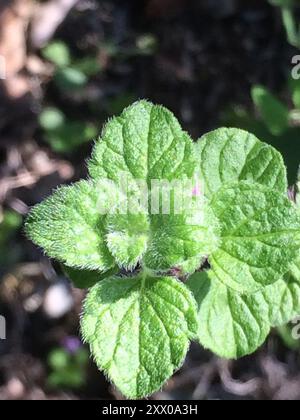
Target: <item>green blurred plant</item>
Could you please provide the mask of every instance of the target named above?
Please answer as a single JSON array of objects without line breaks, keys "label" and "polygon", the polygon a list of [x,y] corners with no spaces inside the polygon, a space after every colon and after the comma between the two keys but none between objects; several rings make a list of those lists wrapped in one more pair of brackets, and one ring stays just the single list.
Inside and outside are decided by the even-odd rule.
[{"label": "green blurred plant", "polygon": [[288,107],[276,97],[265,87],[258,85],[254,85],[251,92],[252,99],[265,125],[272,135],[277,136],[282,134],[288,129],[289,125],[290,113]]},{"label": "green blurred plant", "polygon": [[58,67],[66,67],[70,65],[71,65],[71,57],[69,49],[65,43],[61,41],[54,41],[46,46],[43,50],[42,53],[43,57],[50,61]]},{"label": "green blurred plant", "polygon": [[136,38],[132,44],[126,46],[120,45],[116,43],[112,40],[101,43],[100,47],[103,53],[108,57],[117,59],[121,60],[128,59],[132,57],[145,56],[149,56],[155,54],[158,48],[159,43],[157,38],[154,34],[148,33],[143,33],[136,37]]},{"label": "green blurred plant", "polygon": [[9,249],[8,244],[9,241],[16,232],[22,225],[22,218],[19,214],[14,211],[10,210],[5,210],[0,216],[0,266],[6,266],[11,263],[17,260],[19,255],[19,249],[17,245],[13,249]]},{"label": "green blurred plant", "polygon": [[22,223],[22,218],[19,214],[14,211],[10,210],[6,210],[1,216],[0,214],[0,247],[5,246],[5,245],[10,238],[21,225]]},{"label": "green blurred plant", "polygon": [[[86,370],[89,357],[88,351],[80,346],[76,349],[60,347],[51,351],[48,357],[48,363],[51,370],[47,380],[48,386],[52,388],[69,388],[73,389],[80,388],[84,384],[86,377]],[[71,339],[72,340],[76,340],[75,338]]]},{"label": "green blurred plant", "polygon": [[139,55],[152,55],[157,51],[158,45],[158,41],[154,34],[149,33],[145,33],[137,37],[136,42],[136,53]]},{"label": "green blurred plant", "polygon": [[54,41],[43,49],[42,54],[44,58],[53,63],[55,67],[54,80],[55,84],[63,91],[72,91],[81,89],[86,85],[90,77],[100,72],[101,70],[101,66],[99,60],[95,57],[88,56],[81,59],[75,59],[71,54],[69,47],[63,41]]},{"label": "green blurred plant", "polygon": [[292,331],[294,327],[293,323],[289,323],[289,324],[278,327],[277,330],[278,336],[279,336],[286,347],[291,350],[299,350],[300,348],[300,340],[294,340]]},{"label": "green blurred plant", "polygon": [[[56,40],[47,45],[42,51],[42,56],[49,61],[55,66],[54,82],[60,90],[68,92],[82,89],[88,82],[89,78],[100,72],[102,68],[100,61],[96,56],[86,56],[80,59],[77,59],[73,57],[69,48],[63,41]],[[145,33],[136,38],[134,45],[129,47],[122,47],[113,42],[108,41],[98,46],[106,57],[128,58],[143,55],[151,55],[156,52],[158,44],[157,38],[152,33]]]},{"label": "green blurred plant", "polygon": [[111,116],[121,113],[123,109],[129,106],[129,105],[137,100],[137,98],[135,94],[131,92],[126,91],[119,94],[108,99],[108,100],[106,104],[106,111],[110,117]]},{"label": "green blurred plant", "polygon": [[282,20],[287,35],[287,39],[290,44],[295,47],[300,49],[300,25],[297,21],[295,14],[295,7],[299,6],[299,2],[295,0],[269,0],[269,3],[274,6],[280,7],[281,10]]},{"label": "green blurred plant", "polygon": [[64,153],[71,152],[81,145],[92,140],[97,135],[97,129],[93,124],[82,121],[76,121],[68,119],[60,109],[53,107],[46,107],[39,116],[39,123],[44,132],[45,139],[50,145],[53,150],[59,153]]},{"label": "green blurred plant", "polygon": [[286,103],[281,100],[268,89],[260,85],[254,85],[251,90],[251,97],[256,111],[255,115],[251,114],[247,109],[240,106],[234,106],[226,110],[222,116],[222,120],[225,125],[234,126],[245,129],[252,132],[265,141],[280,150],[288,167],[288,179],[290,185],[294,184],[297,174],[300,158],[300,80],[289,79],[288,84],[289,97]]}]

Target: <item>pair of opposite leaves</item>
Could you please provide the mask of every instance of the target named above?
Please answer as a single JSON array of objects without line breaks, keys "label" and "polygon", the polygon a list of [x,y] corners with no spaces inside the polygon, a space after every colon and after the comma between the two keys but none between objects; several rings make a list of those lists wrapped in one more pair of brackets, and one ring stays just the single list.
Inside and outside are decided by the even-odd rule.
[{"label": "pair of opposite leaves", "polygon": [[[198,338],[203,345],[222,357],[236,358],[253,352],[265,339],[271,327],[287,322],[295,316],[300,309],[300,264],[298,259],[300,240],[300,217],[295,205],[287,199],[286,170],[281,156],[275,149],[261,142],[252,135],[237,129],[220,129],[206,135],[195,145],[182,129],[177,120],[167,109],[141,100],[107,123],[88,163],[90,179],[68,187],[62,187],[42,203],[33,208],[28,217],[26,227],[29,237],[50,256],[64,262],[66,271],[77,286],[92,287],[86,299],[81,323],[84,339],[90,344],[96,363],[127,397],[138,398],[151,394],[161,386],[183,362],[191,339]],[[199,174],[204,192],[200,207],[196,211],[202,215],[191,225],[189,221],[190,214],[152,214],[140,208],[133,214],[123,215],[110,212],[112,189],[116,188],[125,173],[129,183],[133,198],[139,194],[138,180],[144,180],[149,186],[153,179],[172,181],[192,178],[195,174]],[[186,285],[166,273],[175,266],[186,274],[192,274],[208,256],[210,271],[190,275]],[[115,277],[116,272],[123,268],[133,269],[139,262],[143,269],[137,276]],[[99,181],[104,179],[111,181],[105,191],[101,190],[101,206],[108,211],[99,213]]]}]

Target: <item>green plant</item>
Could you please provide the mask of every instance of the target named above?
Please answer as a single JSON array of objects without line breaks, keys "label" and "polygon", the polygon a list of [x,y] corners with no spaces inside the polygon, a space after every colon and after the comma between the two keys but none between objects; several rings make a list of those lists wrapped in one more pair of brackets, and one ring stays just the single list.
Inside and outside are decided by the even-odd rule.
[{"label": "green plant", "polygon": [[269,4],[280,7],[281,12],[282,20],[286,33],[288,42],[293,46],[300,49],[300,26],[297,21],[294,11],[295,7],[300,5],[297,0],[269,0]]},{"label": "green plant", "polygon": [[11,210],[6,210],[1,214],[0,212],[0,264],[2,268],[6,266],[16,262],[20,255],[20,249],[17,245],[12,248],[8,246],[8,245],[11,238],[22,225],[22,216],[16,212]]},{"label": "green plant", "polygon": [[293,338],[293,330],[295,327],[291,324],[286,324],[288,325],[283,325],[278,327],[277,329],[277,333],[283,343],[288,349],[296,351],[299,351],[300,347],[299,338],[297,339]]},{"label": "green plant", "polygon": [[17,229],[21,227],[22,223],[22,218],[19,214],[14,211],[10,210],[7,210],[0,214],[0,247],[5,246],[6,243],[9,239],[12,234],[14,234]]},{"label": "green plant", "polygon": [[280,151],[288,168],[288,179],[290,186],[294,183],[296,178],[299,164],[300,140],[300,80],[289,79],[287,88],[289,95],[288,99],[285,103],[264,86],[258,85],[254,85],[251,90],[251,97],[255,107],[256,115],[252,115],[249,111],[241,107],[234,107],[224,112],[222,120],[223,124],[236,126],[251,132],[276,148]]},{"label": "green plant", "polygon": [[84,384],[86,375],[86,369],[89,357],[86,349],[80,346],[80,343],[76,343],[78,339],[70,337],[65,338],[64,347],[57,347],[50,352],[48,356],[48,363],[51,371],[48,377],[47,382],[50,387],[57,388],[65,387],[68,388],[79,388]]},{"label": "green plant", "polygon": [[286,131],[289,127],[290,113],[288,107],[281,101],[276,97],[267,89],[263,86],[259,85],[253,85],[251,93],[252,99],[264,123],[271,134],[275,136],[280,135]]},{"label": "green plant", "polygon": [[[81,327],[84,340],[90,344],[91,351],[97,364],[127,397],[141,398],[154,392],[182,365],[191,340],[198,340],[206,347],[222,357],[235,358],[254,352],[265,340],[272,326],[284,324],[300,311],[299,278],[300,215],[296,205],[287,198],[286,168],[279,152],[245,131],[223,128],[207,134],[195,144],[181,128],[174,115],[164,108],[141,100],[126,109],[120,116],[109,121],[95,145],[88,167],[90,178],[57,190],[52,196],[32,209],[27,219],[26,230],[29,237],[51,257],[59,260],[66,266],[68,275],[76,280],[77,286],[91,287],[84,304]],[[210,269],[200,271],[204,261],[209,263]]]},{"label": "green plant", "polygon": [[97,59],[93,57],[85,57],[81,59],[77,59],[73,58],[68,46],[63,41],[54,41],[43,49],[42,54],[44,58],[53,63],[55,67],[54,78],[55,83],[61,91],[71,92],[82,89],[88,82],[89,77],[93,76],[101,71],[101,66]]},{"label": "green plant", "polygon": [[97,135],[97,130],[93,124],[82,121],[75,121],[67,118],[62,111],[54,107],[45,107],[39,117],[39,123],[44,132],[45,139],[50,145],[53,150],[59,153],[66,153],[71,152],[83,144],[92,140]]}]

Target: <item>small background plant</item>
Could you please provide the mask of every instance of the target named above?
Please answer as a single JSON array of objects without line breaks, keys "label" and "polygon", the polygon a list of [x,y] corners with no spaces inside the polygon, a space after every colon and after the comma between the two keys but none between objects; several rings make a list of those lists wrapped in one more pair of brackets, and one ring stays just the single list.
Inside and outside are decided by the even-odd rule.
[{"label": "small background plant", "polygon": [[277,6],[281,9],[282,20],[286,33],[288,42],[293,46],[300,49],[300,26],[298,20],[296,16],[296,12],[299,7],[299,4],[297,0],[269,0],[270,4]]},{"label": "small background plant", "polygon": [[78,338],[69,336],[64,339],[63,346],[52,350],[48,356],[48,361],[50,372],[47,381],[49,387],[53,388],[74,389],[82,387],[86,380],[86,372],[89,356],[87,350],[82,347]]}]

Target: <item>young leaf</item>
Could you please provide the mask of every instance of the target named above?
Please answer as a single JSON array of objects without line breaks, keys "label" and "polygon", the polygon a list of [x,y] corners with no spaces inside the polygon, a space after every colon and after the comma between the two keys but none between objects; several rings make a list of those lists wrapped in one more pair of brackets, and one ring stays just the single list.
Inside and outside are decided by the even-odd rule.
[{"label": "young leaf", "polygon": [[[144,214],[124,215],[114,215],[108,217],[108,230],[107,241],[109,249],[119,265],[132,269],[142,259],[146,266],[154,270],[164,271],[181,264],[187,259],[192,258],[200,259],[214,249],[217,241],[217,231],[215,219],[211,211],[205,209],[205,202],[200,210],[192,202],[190,211],[183,208],[178,214],[174,211],[176,185],[173,181],[186,181],[194,175],[196,167],[193,152],[193,145],[187,134],[183,132],[177,120],[169,111],[162,107],[153,105],[145,101],[140,101],[125,110],[120,117],[112,119],[106,126],[100,141],[96,143],[89,166],[90,175],[96,179],[107,178],[119,185],[120,189],[127,188],[129,195],[134,191],[134,197],[143,195],[145,186],[149,195],[146,199]],[[162,202],[159,203],[159,214],[154,214],[151,199],[155,186],[153,181],[162,181],[166,191],[169,186],[168,195],[170,207],[166,214],[162,214]],[[198,222],[192,223],[188,221],[192,215],[204,215]],[[188,199],[193,202],[192,193]],[[123,185],[126,177],[128,185]],[[190,185],[191,194],[194,188]],[[161,189],[158,194],[160,198]]]},{"label": "young leaf", "polygon": [[125,267],[130,270],[134,268],[140,261],[146,251],[149,238],[149,223],[147,215],[139,209],[137,209],[135,214],[127,214],[125,215],[121,214],[109,215],[107,219],[108,231],[106,238],[109,250],[116,260],[120,267]]},{"label": "young leaf", "polygon": [[[151,232],[147,250],[144,257],[144,261],[146,266],[154,270],[165,270],[172,267],[179,267],[183,265],[183,269],[190,271],[196,258],[199,261],[204,257],[210,254],[217,248],[219,240],[218,223],[213,213],[204,202],[203,208],[198,211],[203,213],[198,220],[190,221],[190,216],[185,214],[179,215],[151,215]],[[188,261],[193,264],[188,264]]]},{"label": "young leaf", "polygon": [[289,124],[289,110],[287,106],[280,101],[270,92],[262,86],[257,85],[252,88],[252,99],[257,108],[260,113],[263,120],[265,124],[269,130],[273,135],[281,135],[288,128]]},{"label": "young leaf", "polygon": [[223,184],[246,180],[267,186],[281,192],[285,193],[287,189],[286,171],[281,154],[274,148],[266,144],[261,142],[253,135],[243,130],[232,128],[220,128],[205,135],[197,142],[195,146],[199,164],[199,174],[203,180],[203,191],[206,196],[210,198]]},{"label": "young leaf", "polygon": [[291,263],[298,255],[300,243],[300,217],[294,204],[285,196],[271,189],[244,181],[238,184],[223,187],[213,198],[211,205],[220,223],[220,231],[221,241],[219,247],[209,258],[215,276],[224,284],[242,293],[253,293],[261,288],[277,281],[288,270]]},{"label": "young leaf", "polygon": [[218,242],[218,224],[216,218],[204,200],[197,207],[192,205],[191,210],[181,214],[174,214],[174,210],[167,214],[156,215],[150,214],[140,207],[136,207],[133,214],[113,214],[107,216],[107,228],[108,232],[106,236],[108,247],[119,266],[133,269],[139,263],[155,271],[168,271],[169,269],[182,266],[183,270],[190,272],[195,265],[195,260],[199,261],[216,249]]},{"label": "young leaf", "polygon": [[144,273],[138,277],[128,278],[121,278],[113,277],[100,282],[91,289],[85,302],[81,325],[83,337],[90,345],[92,353],[99,368],[107,374],[124,395],[130,398],[142,398],[158,390],[163,384],[182,364],[188,348],[190,338],[193,338],[197,331],[197,306],[189,290],[181,283],[171,277],[152,277]]},{"label": "young leaf", "polygon": [[220,282],[211,272],[194,273],[188,280],[187,285],[191,290],[198,304],[198,318],[199,322],[198,331],[198,338],[201,344],[221,357],[231,359],[235,359],[252,353],[263,343],[269,333],[270,327],[268,316],[268,305],[262,296],[258,294],[247,296],[242,295],[234,291]]},{"label": "young leaf", "polygon": [[44,201],[33,208],[29,214],[25,226],[27,234],[37,245],[43,247],[48,256],[55,258],[71,267],[78,268],[84,268],[94,270],[106,271],[114,266],[114,261],[106,245],[104,228],[105,218],[99,213],[98,206],[98,202],[99,198],[97,189],[91,181],[81,181],[71,186],[65,186],[60,188],[51,196]]},{"label": "young leaf", "polygon": [[300,314],[300,257],[291,266],[289,272],[284,275],[282,279],[267,287],[261,292],[269,305],[270,321],[272,326],[275,327],[283,325],[289,322]]},{"label": "young leaf", "polygon": [[193,274],[196,270],[202,266],[206,259],[205,257],[199,258],[199,256],[191,258],[190,258],[186,260],[182,263],[178,264],[176,268],[175,266],[175,271],[176,269],[179,271],[179,275],[183,275],[184,276]]}]

